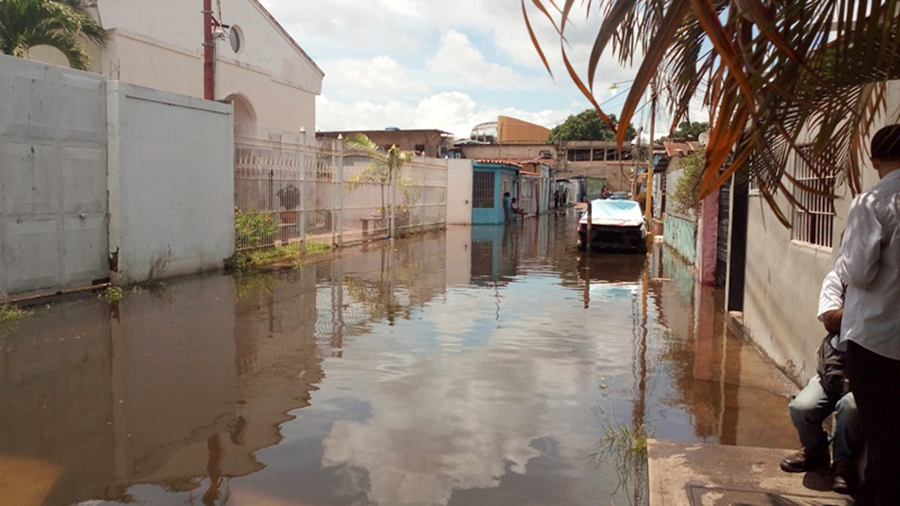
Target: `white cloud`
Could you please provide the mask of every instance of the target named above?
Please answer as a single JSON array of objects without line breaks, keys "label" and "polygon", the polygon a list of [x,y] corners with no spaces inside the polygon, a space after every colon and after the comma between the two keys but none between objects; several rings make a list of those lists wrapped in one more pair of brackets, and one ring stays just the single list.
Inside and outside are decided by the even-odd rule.
[{"label": "white cloud", "polygon": [[422,128],[431,128],[449,131],[458,137],[467,137],[475,124],[487,121],[495,121],[498,115],[510,116],[542,125],[551,125],[563,120],[571,111],[546,110],[537,112],[524,111],[513,108],[480,107],[469,95],[459,92],[445,92],[424,98],[414,105],[395,100],[389,100],[381,103],[368,100],[345,102],[333,101],[324,96],[319,98],[317,104],[318,130],[380,129],[391,126],[407,129]]},{"label": "white cloud", "polygon": [[378,93],[392,95],[400,93],[428,93],[428,87],[425,83],[411,79],[408,74],[406,69],[390,56],[380,55],[369,60],[347,59],[339,60],[323,65],[329,77],[325,82],[326,89],[335,89],[357,93]]},{"label": "white cloud", "polygon": [[525,78],[517,73],[511,68],[495,63],[488,62],[483,53],[471,43],[468,37],[464,34],[455,30],[449,30],[442,35],[440,45],[434,55],[427,60],[427,66],[431,71],[459,77],[467,84],[474,85],[498,87],[519,87]]}]

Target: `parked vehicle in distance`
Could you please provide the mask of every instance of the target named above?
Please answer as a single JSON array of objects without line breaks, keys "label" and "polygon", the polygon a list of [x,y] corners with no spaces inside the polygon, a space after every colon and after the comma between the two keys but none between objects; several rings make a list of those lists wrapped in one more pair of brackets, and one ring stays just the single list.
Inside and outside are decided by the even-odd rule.
[{"label": "parked vehicle in distance", "polygon": [[[628,250],[646,254],[647,248],[646,243],[647,227],[638,202],[631,200],[624,200],[598,199],[592,201],[591,221],[593,225],[592,230],[592,249],[596,250],[603,249]],[[579,238],[578,243],[578,249],[582,251],[586,250],[588,217],[586,211],[580,218],[578,229]]]}]

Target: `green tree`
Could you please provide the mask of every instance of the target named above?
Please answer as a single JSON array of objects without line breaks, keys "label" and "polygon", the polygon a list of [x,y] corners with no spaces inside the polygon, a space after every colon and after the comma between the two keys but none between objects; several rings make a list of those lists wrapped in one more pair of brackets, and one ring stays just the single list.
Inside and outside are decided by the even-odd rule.
[{"label": "green tree", "polygon": [[[701,96],[710,111],[710,130],[700,195],[707,195],[739,170],[759,184],[760,191],[780,220],[789,225],[787,217],[774,203],[772,192],[786,191],[783,178],[792,156],[802,157],[819,178],[840,177],[854,194],[861,190],[860,170],[876,120],[895,122],[900,116],[887,117],[887,82],[900,78],[900,19],[897,0],[870,2],[859,0],[799,0],[783,2],[756,0],[600,0],[578,4],[573,0],[532,0],[540,12],[558,31],[568,74],[610,127],[616,128],[617,140],[624,143],[627,124],[641,108],[648,91],[658,93],[651,84],[657,81],[660,100],[675,126],[685,120],[693,100]],[[616,125],[601,109],[592,90],[603,56],[610,54],[626,67],[640,54],[637,71]],[[572,19],[578,11],[603,18],[582,77],[569,62],[567,42]],[[551,70],[533,29],[523,2],[527,28],[544,65]]]},{"label": "green tree", "polygon": [[100,45],[104,45],[107,37],[105,30],[86,12],[80,0],[0,0],[0,52],[17,57],[27,57],[31,47],[43,45],[54,47],[64,54],[72,68],[86,70],[90,69],[90,60],[79,39],[80,36]]},{"label": "green tree", "polygon": [[[553,128],[549,136],[549,142],[572,140],[615,140],[615,131],[616,119],[615,115],[609,115],[613,128],[609,127],[595,109],[588,109],[576,115],[571,115],[562,123]],[[631,140],[637,135],[633,125],[628,125],[626,140]]]},{"label": "green tree", "polygon": [[705,122],[695,122],[683,121],[672,133],[672,138],[681,139],[691,141],[697,141],[700,134],[709,129],[709,123]]},{"label": "green tree", "polygon": [[701,151],[695,151],[689,155],[677,159],[678,163],[678,168],[683,171],[681,175],[675,184],[674,192],[672,190],[671,197],[676,211],[685,213],[690,210],[699,211],[700,203],[700,184],[705,162],[705,153]]}]

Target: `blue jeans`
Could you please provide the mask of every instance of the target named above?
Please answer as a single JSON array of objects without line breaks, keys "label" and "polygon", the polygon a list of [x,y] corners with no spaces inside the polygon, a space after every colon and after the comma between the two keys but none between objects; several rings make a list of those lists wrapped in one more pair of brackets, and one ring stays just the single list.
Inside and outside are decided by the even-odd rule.
[{"label": "blue jeans", "polygon": [[792,422],[799,434],[800,440],[807,453],[827,452],[829,443],[828,434],[822,429],[822,424],[831,413],[835,412],[833,460],[837,462],[843,460],[854,463],[860,455],[862,444],[859,420],[855,400],[851,392],[842,397],[840,393],[826,391],[822,386],[818,376],[814,376],[807,385],[789,404]]}]

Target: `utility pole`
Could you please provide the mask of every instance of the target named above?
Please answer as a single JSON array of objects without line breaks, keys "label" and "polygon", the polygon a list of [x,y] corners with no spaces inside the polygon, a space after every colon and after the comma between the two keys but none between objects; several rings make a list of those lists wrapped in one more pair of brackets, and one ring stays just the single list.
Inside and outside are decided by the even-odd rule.
[{"label": "utility pole", "polygon": [[204,25],[203,29],[204,41],[204,98],[208,100],[215,100],[215,45],[213,33],[212,0],[203,0],[203,21]]},{"label": "utility pole", "polygon": [[653,202],[653,168],[654,146],[654,140],[655,120],[657,100],[656,87],[656,78],[655,74],[650,83],[651,97],[650,130],[649,150],[647,176],[645,207],[645,219],[647,223],[648,231],[647,229],[648,237],[652,236]]}]

